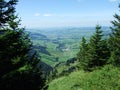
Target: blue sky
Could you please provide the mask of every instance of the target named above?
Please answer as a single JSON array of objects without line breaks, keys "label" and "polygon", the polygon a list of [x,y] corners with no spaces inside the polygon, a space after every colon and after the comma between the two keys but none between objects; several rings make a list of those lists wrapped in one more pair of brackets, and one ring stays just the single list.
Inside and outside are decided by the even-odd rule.
[{"label": "blue sky", "polygon": [[97,24],[99,24],[103,26],[108,26],[110,25],[110,21],[114,19],[113,16],[115,13],[119,13],[118,10],[119,12],[118,6],[119,0],[19,0],[17,7],[16,5],[16,10],[19,16],[22,20],[21,24],[26,27],[29,28],[49,27],[53,27],[70,26],[75,26],[79,27],[90,26],[94,26]]}]

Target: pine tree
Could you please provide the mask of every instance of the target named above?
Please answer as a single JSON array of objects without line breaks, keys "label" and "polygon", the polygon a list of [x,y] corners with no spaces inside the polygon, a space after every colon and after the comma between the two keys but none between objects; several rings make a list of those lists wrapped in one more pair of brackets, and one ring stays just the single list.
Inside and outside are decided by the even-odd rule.
[{"label": "pine tree", "polygon": [[19,28],[20,21],[17,15],[15,15],[15,5],[17,4],[17,0],[0,0],[0,90],[38,90],[42,89],[45,85],[45,81],[42,77],[41,75],[42,75],[40,71],[38,70],[37,65],[38,64],[40,60],[37,56],[36,52],[32,49],[32,44],[27,33],[24,30],[24,28]]},{"label": "pine tree", "polygon": [[7,24],[9,20],[10,21],[12,14],[15,13],[15,8],[13,7],[17,4],[18,0],[10,0],[7,2],[4,0],[0,0],[0,26],[1,28],[0,29],[5,27],[9,24]]},{"label": "pine tree", "polygon": [[[113,25],[113,27],[111,27],[112,33],[110,36],[109,41],[110,45],[111,55],[109,62],[110,63],[116,66],[120,66],[120,15],[116,14],[114,16],[115,20],[111,22]],[[119,7],[120,9],[120,4]]]},{"label": "pine tree", "polygon": [[87,66],[87,59],[86,58],[87,54],[87,50],[88,50],[86,41],[85,37],[82,37],[82,40],[80,46],[80,50],[77,55],[77,58],[80,64],[80,67],[85,69]]},{"label": "pine tree", "polygon": [[97,25],[96,27],[96,31],[94,35],[90,38],[90,42],[88,44],[88,50],[87,54],[88,66],[87,65],[88,70],[94,70],[94,69],[102,66],[106,64],[107,62],[107,60],[109,56],[109,50],[107,46],[107,41],[102,39],[103,34],[102,33],[101,26]]}]

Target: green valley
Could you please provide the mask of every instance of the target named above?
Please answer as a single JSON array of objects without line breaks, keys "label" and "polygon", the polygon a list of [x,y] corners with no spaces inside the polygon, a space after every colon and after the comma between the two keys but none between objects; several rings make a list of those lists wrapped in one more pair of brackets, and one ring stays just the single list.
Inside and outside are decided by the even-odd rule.
[{"label": "green valley", "polygon": [[[78,53],[80,45],[81,39],[84,35],[88,40],[90,36],[94,34],[95,30],[95,28],[93,27],[82,27],[84,28],[80,27],[62,27],[60,28],[46,28],[40,29],[42,28],[38,29],[28,29],[26,30],[30,32],[30,35],[33,42],[33,44],[36,50],[37,50],[41,57],[42,61],[43,61],[52,66],[54,66],[58,63],[60,62],[64,62],[71,58],[76,57],[77,52]],[[110,29],[107,27],[103,27],[105,37],[106,35],[107,37],[110,32]]]}]

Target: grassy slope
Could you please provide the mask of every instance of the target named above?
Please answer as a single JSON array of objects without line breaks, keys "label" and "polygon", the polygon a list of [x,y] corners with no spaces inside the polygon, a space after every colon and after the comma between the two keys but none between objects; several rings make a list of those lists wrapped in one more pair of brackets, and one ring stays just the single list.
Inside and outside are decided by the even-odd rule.
[{"label": "grassy slope", "polygon": [[104,66],[106,67],[102,68],[102,70],[96,70],[90,73],[87,73],[83,71],[77,71],[72,73],[68,76],[66,76],[53,80],[49,85],[49,86],[48,90],[120,90],[120,68],[117,68],[110,65],[107,65],[109,66]]}]

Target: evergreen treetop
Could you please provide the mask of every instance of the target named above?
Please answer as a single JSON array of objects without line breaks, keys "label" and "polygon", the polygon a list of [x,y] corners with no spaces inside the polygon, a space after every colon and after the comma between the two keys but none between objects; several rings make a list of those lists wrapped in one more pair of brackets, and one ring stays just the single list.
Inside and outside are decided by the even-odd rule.
[{"label": "evergreen treetop", "polygon": [[[120,66],[120,15],[116,14],[114,16],[115,20],[113,21],[111,21],[111,22],[113,26],[111,27],[112,33],[110,35],[109,41],[111,53],[111,56],[109,62],[110,63],[114,64],[116,66]],[[119,4],[119,8],[120,10],[120,6]]]},{"label": "evergreen treetop", "polygon": [[0,0],[0,28],[1,26],[0,30],[1,29],[7,26],[8,26],[8,22],[11,21],[13,21],[12,18],[14,15],[13,15],[15,12],[15,5],[17,4],[18,0],[10,0],[8,1],[4,0]]},{"label": "evergreen treetop", "polygon": [[80,46],[80,50],[78,54],[78,59],[80,63],[80,67],[81,67],[85,70],[91,71],[95,69],[96,68],[98,68],[106,64],[109,56],[109,50],[107,44],[107,40],[105,39],[103,39],[103,35],[102,33],[101,26],[97,25],[96,28],[96,30],[93,36],[91,36],[89,41],[87,44],[86,41],[83,36],[82,41]]}]

